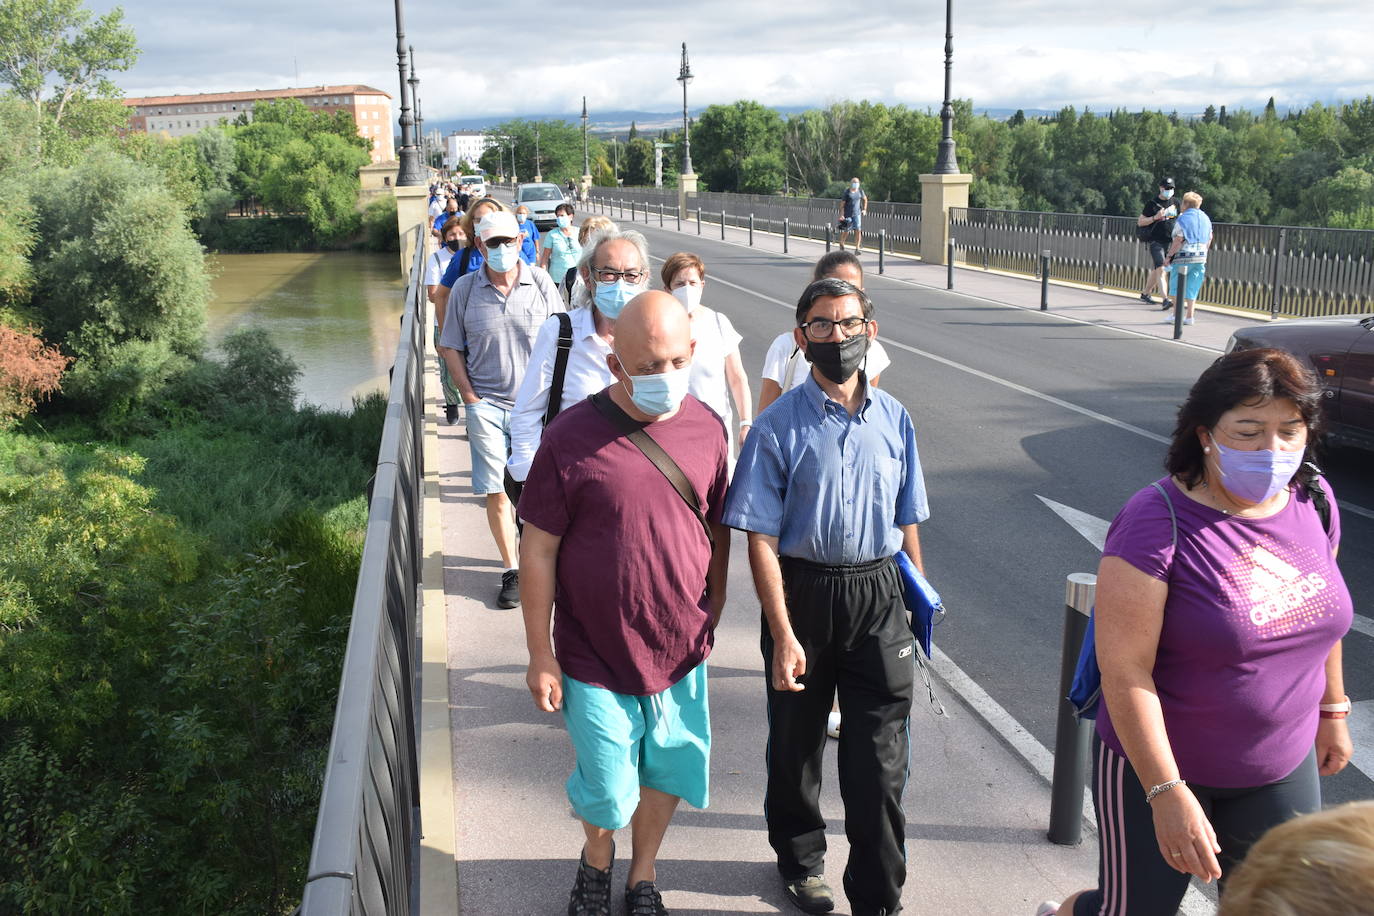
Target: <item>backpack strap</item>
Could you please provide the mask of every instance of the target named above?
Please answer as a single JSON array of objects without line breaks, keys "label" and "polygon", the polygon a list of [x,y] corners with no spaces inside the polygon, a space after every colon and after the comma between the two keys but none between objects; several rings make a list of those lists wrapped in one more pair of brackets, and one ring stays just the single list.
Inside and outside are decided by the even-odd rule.
[{"label": "backpack strap", "polygon": [[559,323],[559,334],[548,402],[542,424],[546,427],[560,411],[568,360],[572,344],[572,325],[571,316],[566,312],[560,312],[555,315]]},{"label": "backpack strap", "polygon": [[1178,524],[1175,509],[1171,499],[1165,487],[1157,481],[1151,484],[1162,496],[1168,509],[1171,518],[1172,534],[1172,545],[1176,550],[1178,539]]},{"label": "backpack strap", "polygon": [[1304,489],[1318,514],[1325,532],[1329,535],[1331,531],[1332,519],[1332,512],[1329,498],[1326,491],[1321,484],[1322,470],[1312,462],[1306,462],[1305,466],[1311,469],[1314,473],[1304,482]]},{"label": "backpack strap", "polygon": [[459,276],[465,276],[468,272],[472,253],[475,249],[471,245],[464,248],[460,254],[459,269]]},{"label": "backpack strap", "polygon": [[685,474],[673,459],[644,429],[644,424],[638,423],[601,391],[590,396],[593,405],[610,423],[630,440],[666,478],[690,509],[700,523],[710,545],[714,550],[715,542],[708,522],[703,513],[697,493]]}]

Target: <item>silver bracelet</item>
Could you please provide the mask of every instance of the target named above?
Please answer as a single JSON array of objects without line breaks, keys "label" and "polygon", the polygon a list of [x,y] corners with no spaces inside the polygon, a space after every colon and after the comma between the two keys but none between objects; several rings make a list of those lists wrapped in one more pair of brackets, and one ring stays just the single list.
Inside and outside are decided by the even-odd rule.
[{"label": "silver bracelet", "polygon": [[1150,788],[1146,794],[1145,800],[1148,806],[1159,795],[1181,785],[1186,785],[1186,782],[1180,778],[1156,785]]}]

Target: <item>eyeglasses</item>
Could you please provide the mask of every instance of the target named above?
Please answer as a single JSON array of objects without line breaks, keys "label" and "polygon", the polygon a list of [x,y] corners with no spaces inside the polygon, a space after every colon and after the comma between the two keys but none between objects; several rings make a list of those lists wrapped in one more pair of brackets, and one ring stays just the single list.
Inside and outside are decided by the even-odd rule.
[{"label": "eyeglasses", "polygon": [[505,246],[512,243],[516,240],[512,238],[495,238],[484,240],[485,244],[488,248]]},{"label": "eyeglasses", "polygon": [[868,319],[854,316],[835,321],[820,318],[805,322],[800,325],[807,337],[813,340],[822,341],[832,336],[834,328],[838,325],[845,337],[852,337],[862,332],[868,323]]},{"label": "eyeglasses", "polygon": [[622,279],[632,285],[637,285],[647,277],[647,271],[639,270],[628,270],[622,271],[606,268],[593,268],[594,277],[599,281],[605,283],[612,283]]}]

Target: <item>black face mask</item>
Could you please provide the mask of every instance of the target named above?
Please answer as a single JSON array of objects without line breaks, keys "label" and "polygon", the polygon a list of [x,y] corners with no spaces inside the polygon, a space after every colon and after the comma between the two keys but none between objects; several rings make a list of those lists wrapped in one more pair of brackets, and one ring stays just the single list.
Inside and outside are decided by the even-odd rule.
[{"label": "black face mask", "polygon": [[869,337],[862,333],[839,342],[829,341],[820,342],[808,340],[805,354],[809,361],[828,379],[837,384],[842,384],[849,380],[862,365],[869,347]]},{"label": "black face mask", "polygon": [[457,252],[462,246],[464,242],[460,239],[450,239],[445,242],[450,251]]}]

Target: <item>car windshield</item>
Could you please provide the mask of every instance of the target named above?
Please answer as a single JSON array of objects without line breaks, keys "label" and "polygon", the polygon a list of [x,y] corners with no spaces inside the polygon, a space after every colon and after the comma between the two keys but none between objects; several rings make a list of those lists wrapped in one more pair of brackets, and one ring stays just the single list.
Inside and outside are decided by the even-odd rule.
[{"label": "car windshield", "polygon": [[521,189],[521,201],[545,201],[556,200],[560,201],[564,198],[561,190],[554,187],[536,187],[536,188]]},{"label": "car windshield", "polygon": [[467,177],[462,179],[462,183],[466,185],[477,184],[483,183],[481,177]]}]

